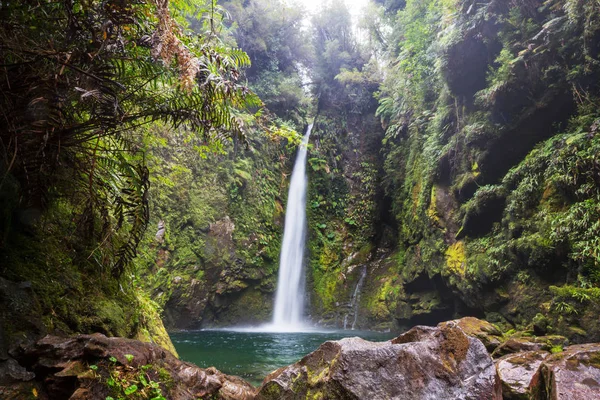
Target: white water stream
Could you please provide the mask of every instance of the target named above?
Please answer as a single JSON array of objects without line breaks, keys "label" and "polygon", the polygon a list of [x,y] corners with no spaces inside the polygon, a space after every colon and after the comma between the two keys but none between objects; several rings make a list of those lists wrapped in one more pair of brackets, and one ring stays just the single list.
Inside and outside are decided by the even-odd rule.
[{"label": "white water stream", "polygon": [[306,201],[307,181],[306,170],[307,148],[308,142],[312,128],[312,123],[308,128],[297,154],[292,174],[287,201],[283,240],[281,253],[275,302],[274,306],[273,329],[291,331],[305,329],[303,322],[304,302],[304,263],[306,232],[307,227],[306,216]]},{"label": "white water stream", "polygon": [[345,315],[343,322],[343,329],[346,330],[348,323],[348,318],[350,313],[353,313],[353,321],[351,326],[351,330],[355,330],[356,324],[358,319],[359,305],[360,297],[360,293],[362,289],[367,272],[367,267],[362,265],[361,270],[361,274],[358,281],[349,305],[350,312]]}]

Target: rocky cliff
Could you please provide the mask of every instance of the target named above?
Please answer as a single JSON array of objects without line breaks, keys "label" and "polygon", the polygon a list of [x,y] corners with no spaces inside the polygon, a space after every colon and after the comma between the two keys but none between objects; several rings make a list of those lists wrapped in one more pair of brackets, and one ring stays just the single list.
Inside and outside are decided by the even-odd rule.
[{"label": "rocky cliff", "polygon": [[[381,87],[378,113],[387,131],[382,139],[376,128],[364,129],[364,123],[338,117],[337,122],[346,129],[325,128],[335,138],[345,137],[342,132],[356,132],[349,149],[331,139],[330,157],[313,168],[320,174],[313,174],[311,240],[328,244],[311,253],[311,269],[314,276],[314,308],[317,316],[341,326],[362,267],[366,265],[366,281],[359,302],[359,326],[403,328],[419,323],[433,324],[456,315],[479,315],[508,328],[527,329],[541,333],[561,333],[577,341],[594,340],[599,336],[596,316],[599,307],[597,241],[599,171],[597,165],[599,125],[600,10],[596,3],[558,0],[547,2],[407,2],[396,18],[397,57]],[[339,203],[338,198],[361,205],[358,219],[350,206],[319,211],[322,205]],[[321,112],[335,121],[333,106]],[[351,233],[360,231],[361,247]],[[359,120],[369,121],[367,111]],[[363,144],[372,143],[372,153]],[[384,161],[376,161],[383,153]]]},{"label": "rocky cliff", "polygon": [[[478,315],[500,324],[503,328],[563,334],[577,341],[596,340],[600,332],[596,317],[600,300],[598,289],[598,188],[600,184],[598,161],[600,49],[599,11],[597,3],[571,0],[477,3],[469,0],[450,2],[432,0],[402,4],[397,17],[388,13],[397,43],[387,50],[399,61],[388,66],[380,87],[366,64],[359,70],[341,72],[319,100],[309,165],[309,239],[307,274],[311,319],[324,325],[384,329],[404,329],[417,324],[432,324],[461,315]],[[197,219],[162,211],[170,235],[154,256],[152,269],[155,300],[161,297],[170,326],[189,327],[204,324],[236,324],[268,319],[276,270],[285,192],[284,184],[290,161],[278,168],[274,152],[266,158],[253,154],[220,161],[225,175],[203,167],[206,180],[197,179],[195,193],[205,193],[187,207]],[[183,248],[195,249],[187,258],[176,254]],[[219,208],[210,201],[219,198],[229,205]]]}]

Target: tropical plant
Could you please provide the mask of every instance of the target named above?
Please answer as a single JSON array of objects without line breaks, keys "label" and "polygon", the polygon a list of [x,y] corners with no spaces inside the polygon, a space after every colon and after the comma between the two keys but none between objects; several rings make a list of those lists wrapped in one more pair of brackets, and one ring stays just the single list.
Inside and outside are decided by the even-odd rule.
[{"label": "tropical plant", "polygon": [[118,276],[134,256],[148,219],[148,173],[139,144],[140,128],[155,121],[161,121],[190,135],[190,140],[203,144],[226,141],[233,136],[240,138],[244,134],[234,109],[260,106],[260,101],[239,81],[240,69],[251,62],[243,51],[223,45],[214,34],[190,35],[183,24],[183,14],[189,12],[190,4],[206,10],[214,30],[216,1],[185,3],[181,1],[153,0],[130,2],[122,0],[96,1],[61,1],[27,0],[2,2],[0,6],[0,93],[2,161],[0,190],[9,175],[14,177],[20,189],[19,209],[45,210],[54,198],[67,198],[73,212],[77,234],[92,245],[99,243],[91,255],[101,265],[110,265],[113,273]]}]

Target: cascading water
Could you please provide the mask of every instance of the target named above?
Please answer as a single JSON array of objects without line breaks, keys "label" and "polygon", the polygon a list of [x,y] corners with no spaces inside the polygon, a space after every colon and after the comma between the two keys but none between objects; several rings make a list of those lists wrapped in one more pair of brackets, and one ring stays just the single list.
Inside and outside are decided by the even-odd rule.
[{"label": "cascading water", "polygon": [[[360,294],[365,278],[367,274],[367,268],[365,264],[361,270],[361,274],[354,291],[353,295],[349,304],[349,308],[352,313],[353,311],[354,317],[353,322],[351,326],[351,330],[355,330],[356,325],[358,317],[358,311],[360,298]],[[347,329],[349,313],[347,313],[344,318],[343,325],[343,329],[345,330]]]},{"label": "cascading water", "polygon": [[298,152],[292,174],[288,195],[282,248],[281,253],[273,320],[274,329],[289,330],[300,329],[303,325],[304,297],[304,261],[306,230],[306,197],[307,183],[306,168],[307,146],[312,128],[312,123],[308,127]]}]

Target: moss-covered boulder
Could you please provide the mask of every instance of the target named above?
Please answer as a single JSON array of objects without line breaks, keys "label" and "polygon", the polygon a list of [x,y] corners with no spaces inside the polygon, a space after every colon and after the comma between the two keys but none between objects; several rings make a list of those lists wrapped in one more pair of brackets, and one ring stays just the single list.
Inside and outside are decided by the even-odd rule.
[{"label": "moss-covered boulder", "polygon": [[372,343],[356,337],[327,342],[295,364],[279,369],[268,376],[259,390],[257,399],[367,399],[430,399],[447,398],[500,400],[502,398],[500,385],[492,360],[480,340],[467,336],[458,326],[450,324],[438,328],[418,326],[390,342]]},{"label": "moss-covered boulder", "polygon": [[0,365],[0,398],[19,400],[38,398],[43,399],[100,400],[115,398],[187,400],[203,398],[230,400],[249,400],[254,397],[255,389],[241,378],[225,375],[214,368],[202,369],[192,364],[180,361],[167,351],[156,345],[123,338],[109,338],[100,334],[63,338],[55,336],[47,336],[32,345],[20,347],[11,352],[14,358]]},{"label": "moss-covered boulder", "polygon": [[521,337],[517,336],[508,339],[494,350],[492,354],[492,358],[496,358],[511,354],[523,352],[540,350],[549,351],[553,351],[560,350],[569,344],[569,340],[562,336],[555,335],[553,336],[541,336],[537,337],[525,336]]}]

